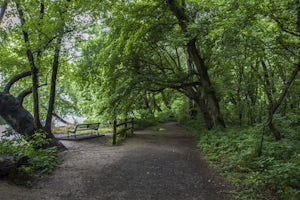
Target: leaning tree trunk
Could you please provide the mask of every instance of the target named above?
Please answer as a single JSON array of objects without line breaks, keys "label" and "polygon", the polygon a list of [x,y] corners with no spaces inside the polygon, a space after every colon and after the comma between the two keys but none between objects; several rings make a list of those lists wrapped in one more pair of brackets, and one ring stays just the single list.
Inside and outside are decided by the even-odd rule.
[{"label": "leaning tree trunk", "polygon": [[197,105],[199,109],[206,126],[207,129],[210,130],[214,127],[213,121],[209,112],[207,109],[207,108],[203,99],[199,98],[195,98],[197,99],[193,99],[196,104]]},{"label": "leaning tree trunk", "polygon": [[28,136],[32,136],[34,133],[35,128],[34,127],[34,120],[31,114],[22,106],[18,100],[18,99],[7,93],[1,92],[0,93],[0,114],[7,123],[16,131],[21,134],[27,135]]},{"label": "leaning tree trunk", "polygon": [[212,119],[205,101],[202,97],[201,92],[201,87],[188,88],[186,87],[185,89],[177,90],[182,93],[188,97],[190,101],[193,101],[197,106],[202,116],[204,122],[207,129],[210,130],[213,128],[214,124]]},{"label": "leaning tree trunk", "polygon": [[[21,105],[19,100],[13,96],[9,94],[4,92],[0,92],[0,116],[17,132],[22,135],[29,136],[30,139],[37,129],[35,128],[34,123],[34,119],[30,112],[29,112]],[[45,148],[53,146],[57,146],[58,148],[62,150],[66,150],[66,147],[56,138],[55,138],[53,134],[47,134],[47,138],[51,139],[49,143],[44,146]]]},{"label": "leaning tree trunk", "polygon": [[[196,46],[196,38],[192,38],[187,42],[186,46],[188,55],[191,60],[195,66],[196,69],[199,74],[199,80],[204,91],[204,97],[207,102],[208,110],[209,108],[209,113],[213,122],[213,125],[219,127],[225,127],[225,123],[221,114],[218,100],[215,93],[214,89],[209,77],[207,67],[204,62],[203,58],[200,55],[198,50]],[[188,35],[188,25],[190,20],[185,11],[184,5],[179,5],[176,0],[165,0],[169,8],[178,21],[178,23],[183,33]]]},{"label": "leaning tree trunk", "polygon": [[189,41],[187,48],[191,58],[192,58],[195,65],[200,76],[199,78],[204,91],[204,96],[207,100],[207,104],[214,126],[221,127],[225,127],[225,124],[222,116],[220,111],[218,99],[217,98],[212,84],[209,77],[208,72],[203,59],[200,56],[198,51],[196,47],[196,41],[197,40],[193,39]]}]

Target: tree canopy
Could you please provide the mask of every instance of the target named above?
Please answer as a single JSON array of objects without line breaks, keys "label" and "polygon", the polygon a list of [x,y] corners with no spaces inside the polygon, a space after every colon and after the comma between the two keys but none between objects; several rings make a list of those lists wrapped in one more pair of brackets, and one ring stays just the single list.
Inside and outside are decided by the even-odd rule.
[{"label": "tree canopy", "polygon": [[[262,133],[258,155],[260,155],[265,132],[270,134],[275,140],[280,140],[288,133],[286,124],[295,124],[288,129],[298,129],[300,120],[300,80],[299,76],[300,64],[300,0],[225,0],[103,0],[99,1],[45,0],[34,1],[28,0],[1,0],[0,5],[0,116],[15,129],[25,135],[31,135],[39,129],[45,130],[48,138],[55,139],[52,133],[53,117],[63,118],[68,115],[84,116],[91,121],[111,122],[115,118],[134,117],[142,121],[160,120],[197,121],[201,126],[201,130],[224,129],[236,126],[261,127]],[[24,120],[30,125],[23,128]]]},{"label": "tree canopy", "polygon": [[32,88],[33,100],[25,100],[24,105],[31,111],[31,102],[34,102],[33,111],[36,126],[40,127],[40,115],[45,118],[49,130],[53,111],[63,115],[70,113],[78,113],[90,116],[110,119],[117,115],[143,115],[147,113],[155,114],[165,111],[172,112],[172,105],[176,99],[185,99],[186,112],[197,111],[201,116],[206,128],[221,127],[231,123],[249,124],[263,121],[265,115],[268,119],[267,123],[276,138],[280,139],[280,133],[273,124],[273,115],[292,112],[299,107],[299,98],[296,91],[299,87],[299,79],[297,75],[299,68],[299,1],[287,1],[212,1],[155,0],[147,1],[90,1],[84,4],[71,1],[44,1],[39,2],[25,1],[4,1],[1,11],[1,66],[2,88],[13,77],[26,71],[31,71],[32,80],[25,78],[18,80],[18,86],[11,89],[11,94],[17,94],[23,91],[24,87]]}]

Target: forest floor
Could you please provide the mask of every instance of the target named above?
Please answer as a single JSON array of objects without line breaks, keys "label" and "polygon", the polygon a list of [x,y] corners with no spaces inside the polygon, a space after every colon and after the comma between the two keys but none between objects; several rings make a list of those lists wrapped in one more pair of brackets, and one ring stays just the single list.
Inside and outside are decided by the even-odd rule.
[{"label": "forest floor", "polygon": [[230,187],[228,183],[215,172],[209,168],[206,162],[201,158],[201,154],[197,148],[194,136],[179,125],[179,124],[171,122],[163,124],[140,131],[136,131],[134,135],[122,142],[116,146],[111,146],[106,143],[108,136],[80,141],[62,141],[69,150],[61,153],[64,160],[52,174],[41,178],[30,187],[18,186],[4,181],[0,181],[0,200],[58,200],[62,199],[67,200],[170,200],[225,200],[230,199],[229,194]]}]

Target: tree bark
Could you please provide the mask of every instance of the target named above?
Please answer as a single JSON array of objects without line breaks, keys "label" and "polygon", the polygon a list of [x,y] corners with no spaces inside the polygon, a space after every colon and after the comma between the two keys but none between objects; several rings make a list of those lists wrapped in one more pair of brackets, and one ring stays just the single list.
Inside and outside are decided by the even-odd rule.
[{"label": "tree bark", "polygon": [[34,124],[34,120],[31,114],[25,109],[23,107],[17,99],[8,93],[0,92],[0,114],[2,117],[14,130],[23,135],[32,136],[34,133],[35,129]]},{"label": "tree bark", "polygon": [[[189,116],[191,119],[195,118],[197,114],[196,109],[193,103],[195,102],[189,97],[188,98],[188,112]],[[192,66],[192,62],[188,53],[189,52],[185,52],[187,65],[188,74],[191,76],[191,72],[193,67]],[[198,105],[198,107],[200,111],[200,107]]]},{"label": "tree bark", "polygon": [[267,67],[264,61],[261,61],[264,74],[264,83],[265,92],[266,92],[269,103],[268,110],[268,118],[267,125],[274,136],[276,140],[280,140],[281,138],[281,134],[276,128],[273,123],[274,107],[273,92],[273,86],[271,86],[270,80],[268,72]]},{"label": "tree bark", "polygon": [[0,158],[0,179],[1,177],[10,176],[15,176],[17,172],[17,168],[23,165],[25,165],[29,163],[29,157],[27,156],[13,156],[1,155]]},{"label": "tree bark", "polygon": [[26,71],[28,72],[24,72],[15,76],[11,79],[10,80],[6,85],[4,89],[5,94],[6,93],[10,93],[10,89],[13,85],[15,83],[19,80],[28,76],[31,76],[32,74],[32,72],[30,71]]},{"label": "tree bark", "polygon": [[225,127],[225,123],[222,116],[220,112],[219,103],[212,85],[209,77],[208,72],[203,59],[200,57],[197,49],[195,43],[195,39],[193,39],[189,41],[188,46],[188,52],[193,60],[194,63],[200,75],[199,80],[204,90],[204,94],[203,94],[207,101],[207,104],[211,117],[214,126],[219,127]]},{"label": "tree bark", "polygon": [[276,128],[273,123],[273,116],[282,103],[287,94],[288,91],[292,84],[296,78],[298,73],[300,70],[300,62],[296,65],[294,69],[290,75],[288,80],[284,86],[280,95],[277,101],[274,100],[270,91],[269,78],[267,74],[267,70],[266,65],[263,61],[262,63],[263,69],[264,70],[265,82],[265,88],[266,92],[269,102],[268,115],[268,119],[267,124],[270,129],[276,140],[280,140],[281,138],[281,134]]},{"label": "tree bark", "polygon": [[[36,129],[42,129],[42,125],[40,120],[39,107],[38,83],[38,69],[35,64],[34,57],[32,51],[30,50],[30,46],[29,37],[28,33],[23,29],[22,32],[24,39],[25,43],[27,46],[27,50],[26,52],[28,60],[30,64],[32,76],[32,88],[33,100],[34,120],[34,124]],[[22,27],[25,23],[25,21],[23,12],[18,3],[16,3],[17,11],[18,9],[19,16],[21,23]]]},{"label": "tree bark", "polygon": [[[199,74],[199,80],[201,84],[204,91],[203,93],[204,97],[207,102],[206,104],[208,107],[210,117],[214,126],[221,127],[225,127],[225,123],[222,116],[220,112],[219,103],[209,77],[207,68],[203,59],[200,55],[196,46],[196,38],[191,38],[187,43],[187,52],[189,57],[195,66],[195,67]],[[184,1],[182,1],[182,5],[178,5],[177,1],[173,0],[166,0],[167,5],[178,21],[179,25],[181,29],[184,34],[188,35],[188,31],[187,29],[189,21],[188,17],[185,12],[184,6]]]},{"label": "tree bark", "polygon": [[209,112],[206,105],[205,101],[202,97],[201,92],[201,88],[200,86],[196,87],[196,85],[194,88],[190,86],[189,88],[179,89],[177,90],[187,96],[191,101],[195,102],[195,103],[200,111],[201,114],[205,124],[207,130],[211,130],[214,126],[213,121]]},{"label": "tree bark", "polygon": [[52,118],[54,109],[56,93],[56,86],[57,76],[59,65],[59,60],[62,37],[64,36],[60,35],[57,40],[57,43],[54,52],[54,56],[51,81],[50,95],[48,108],[45,126],[44,129],[47,133],[51,134]]},{"label": "tree bark", "polygon": [[210,130],[214,127],[213,121],[209,112],[207,109],[206,104],[205,106],[205,101],[199,97],[198,98],[194,98],[194,101],[198,107],[202,115],[202,117],[205,123],[207,129]]}]

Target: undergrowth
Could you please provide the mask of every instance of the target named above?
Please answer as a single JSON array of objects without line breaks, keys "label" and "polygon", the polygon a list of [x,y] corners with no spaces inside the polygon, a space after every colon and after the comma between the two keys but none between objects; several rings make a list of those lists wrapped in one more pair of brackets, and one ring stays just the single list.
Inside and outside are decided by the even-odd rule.
[{"label": "undergrowth", "polygon": [[51,147],[44,149],[43,146],[50,141],[46,138],[46,134],[43,132],[36,132],[30,140],[23,137],[17,137],[9,140],[4,138],[0,141],[0,155],[12,156],[16,157],[27,156],[29,159],[28,163],[19,167],[17,172],[19,176],[26,175],[31,178],[33,177],[51,173],[55,168],[60,161],[60,158],[58,154],[58,147]]},{"label": "undergrowth", "polygon": [[[232,193],[233,199],[278,199],[295,200],[300,199],[300,134],[295,130],[299,130],[299,126],[292,121],[288,121],[280,122],[286,125],[280,127],[289,127],[282,130],[283,138],[279,141],[275,141],[271,134],[267,133],[264,137],[262,156],[258,157],[256,153],[256,149],[260,141],[261,135],[261,125],[246,127],[232,127],[222,130],[204,131],[197,121],[190,121],[184,125],[198,135],[198,146],[212,166],[225,176],[233,185],[236,189]],[[293,127],[292,123],[296,124]]]}]

